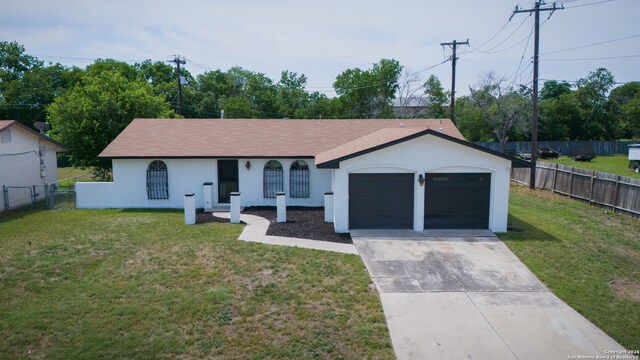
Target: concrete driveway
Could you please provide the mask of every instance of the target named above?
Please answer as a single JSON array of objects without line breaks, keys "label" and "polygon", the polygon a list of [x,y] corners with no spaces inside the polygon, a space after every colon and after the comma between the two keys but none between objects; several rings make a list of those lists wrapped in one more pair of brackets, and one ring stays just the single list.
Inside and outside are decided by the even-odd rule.
[{"label": "concrete driveway", "polygon": [[568,359],[581,356],[605,355],[609,351],[624,350],[621,346],[550,292],[496,236],[434,237],[416,237],[418,233],[399,232],[400,238],[389,232],[353,231],[352,237],[380,294],[395,353],[399,359]]}]

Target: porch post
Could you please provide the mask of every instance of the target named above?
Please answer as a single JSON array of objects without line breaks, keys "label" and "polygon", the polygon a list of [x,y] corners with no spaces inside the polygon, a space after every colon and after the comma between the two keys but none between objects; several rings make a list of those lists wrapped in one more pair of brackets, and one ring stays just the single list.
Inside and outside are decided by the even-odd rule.
[{"label": "porch post", "polygon": [[241,193],[239,192],[233,192],[231,193],[230,194],[230,222],[234,224],[236,224],[240,223],[240,197]]},{"label": "porch post", "polygon": [[286,222],[286,206],[285,193],[283,192],[279,192],[276,194],[277,212],[277,221],[278,223],[282,223]]},{"label": "porch post", "polygon": [[196,222],[195,196],[195,193],[189,194],[184,194],[184,210],[185,224],[188,225],[195,224]]},{"label": "porch post", "polygon": [[204,198],[204,209],[207,210],[212,208],[213,201],[213,196],[212,192],[213,182],[205,182],[204,184],[203,182]]},{"label": "porch post", "polygon": [[324,221],[326,222],[333,223],[334,213],[334,197],[333,192],[325,192],[324,195]]}]

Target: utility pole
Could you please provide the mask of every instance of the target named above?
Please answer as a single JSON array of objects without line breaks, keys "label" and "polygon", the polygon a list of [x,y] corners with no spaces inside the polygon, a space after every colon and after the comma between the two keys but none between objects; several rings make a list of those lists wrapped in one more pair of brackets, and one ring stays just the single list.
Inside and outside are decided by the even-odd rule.
[{"label": "utility pole", "polygon": [[549,19],[555,10],[560,10],[564,9],[564,6],[557,7],[555,1],[552,6],[540,7],[545,4],[543,0],[536,0],[533,9],[521,9],[517,5],[511,16],[510,21],[516,13],[534,13],[535,20],[534,29],[534,43],[533,76],[532,110],[531,153],[530,189],[535,189],[536,177],[537,147],[538,117],[538,77],[539,69],[538,65],[539,61],[539,38],[540,16],[540,11],[551,11]]},{"label": "utility pole", "polygon": [[457,59],[456,52],[458,45],[469,45],[468,39],[464,42],[453,40],[452,42],[444,43],[439,44],[444,47],[445,46],[449,46],[452,48],[453,52],[451,59],[452,61],[452,81],[451,90],[450,113],[450,119],[455,123],[454,117],[455,103],[455,87],[456,67]]},{"label": "utility pole", "polygon": [[184,57],[180,57],[179,55],[174,55],[172,60],[167,60],[167,62],[171,62],[176,64],[177,73],[178,87],[178,100],[177,104],[176,113],[180,115],[182,111],[182,79],[183,79],[181,75],[180,66],[182,64],[186,64]]}]

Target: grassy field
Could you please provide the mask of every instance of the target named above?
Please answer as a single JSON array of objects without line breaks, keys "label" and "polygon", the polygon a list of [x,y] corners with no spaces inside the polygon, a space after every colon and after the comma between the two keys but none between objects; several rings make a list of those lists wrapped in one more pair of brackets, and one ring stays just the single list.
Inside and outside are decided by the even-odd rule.
[{"label": "grassy field", "polygon": [[539,161],[558,163],[565,165],[577,167],[600,172],[606,172],[628,177],[640,178],[640,173],[636,173],[628,168],[629,162],[627,155],[616,155],[612,156],[599,156],[588,162],[580,162],[572,160],[569,156],[562,156],[558,159],[539,159]]},{"label": "grassy field", "polygon": [[253,359],[278,358],[393,358],[393,353],[378,294],[369,288],[370,280],[359,256],[235,241],[242,226],[225,224],[184,225],[182,211],[73,210],[14,213],[0,217],[0,358],[200,358],[204,357]]},{"label": "grassy field", "polygon": [[[532,191],[525,187],[512,185],[509,223],[518,230],[499,236],[516,255],[558,296],[598,326],[628,349],[640,349],[640,269],[640,219],[622,215],[606,213],[604,209],[544,191]],[[609,282],[617,279],[612,288]]]},{"label": "grassy field", "polygon": [[[66,167],[64,168],[58,168],[58,177],[59,181],[58,185],[60,189],[72,189],[76,181],[93,181],[91,174],[92,168],[83,169],[72,167]],[[72,178],[77,177],[77,180]]]}]

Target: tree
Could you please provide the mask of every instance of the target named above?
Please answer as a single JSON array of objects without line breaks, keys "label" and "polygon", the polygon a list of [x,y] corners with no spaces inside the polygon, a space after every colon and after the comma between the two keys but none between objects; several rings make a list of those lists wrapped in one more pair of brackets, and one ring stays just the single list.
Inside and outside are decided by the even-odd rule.
[{"label": "tree", "polygon": [[[406,69],[404,69],[398,83],[397,100],[397,106],[400,110],[395,113],[402,118],[420,116],[424,111],[424,103],[425,99],[424,90],[424,84],[421,83],[420,77],[416,74]],[[408,110],[411,108],[417,108],[417,110]]]},{"label": "tree", "polygon": [[309,99],[309,95],[305,89],[307,78],[304,74],[298,75],[297,73],[284,70],[282,73],[280,81],[277,84],[277,100],[278,110],[284,117],[293,118],[298,118],[303,117],[303,109],[308,105]]},{"label": "tree", "polygon": [[75,87],[56,98],[54,102],[47,108],[48,118],[52,125],[51,133],[54,139],[59,141],[71,149],[72,161],[74,166],[94,166],[100,169],[110,168],[110,161],[106,159],[99,159],[98,154],[135,118],[171,117],[172,115],[168,105],[161,96],[153,95],[152,86],[141,79],[131,81],[119,71],[114,69],[103,69],[99,71],[87,73]]},{"label": "tree", "polygon": [[640,113],[638,108],[640,104],[640,82],[637,81],[628,83],[613,89],[609,95],[609,116],[614,118],[617,125],[616,134],[618,138],[640,138]]},{"label": "tree", "polygon": [[424,92],[426,96],[425,103],[427,117],[432,118],[445,118],[449,117],[447,104],[449,100],[449,92],[445,92],[440,81],[435,75],[430,75],[424,85]]},{"label": "tree", "polygon": [[32,128],[33,121],[46,121],[46,113],[45,108],[60,94],[77,81],[78,68],[69,69],[59,64],[45,66],[36,58],[26,54],[23,46],[15,42],[0,42],[0,119],[13,119]]},{"label": "tree", "polygon": [[610,71],[604,68],[600,68],[595,71],[589,73],[587,77],[579,79],[576,83],[577,89],[575,93],[581,112],[581,116],[583,120],[583,139],[595,140],[596,139],[605,140],[615,138],[616,125],[608,113],[608,94],[616,82]]},{"label": "tree", "polygon": [[358,68],[346,70],[337,76],[333,86],[340,99],[343,106],[345,117],[354,118],[376,118],[389,117],[393,116],[393,111],[391,102],[394,98],[399,86],[398,81],[400,75],[403,67],[396,60],[390,59],[382,59],[379,63],[373,64],[372,68],[368,70],[362,70]]},{"label": "tree", "polygon": [[481,76],[479,85],[477,89],[470,88],[471,98],[475,106],[482,110],[495,137],[500,143],[501,152],[502,152],[507,141],[514,136],[527,130],[529,116],[528,111],[530,107],[530,99],[527,88],[521,88],[516,90],[510,85],[506,84],[506,77],[497,75],[494,71],[490,71]]},{"label": "tree", "polygon": [[545,82],[539,96],[540,100],[547,100],[560,98],[559,97],[564,94],[568,94],[572,93],[571,85],[568,83],[563,81],[559,82],[554,80],[550,80]]},{"label": "tree", "polygon": [[461,96],[456,99],[455,111],[456,125],[467,141],[492,141],[494,137],[492,130],[485,114],[481,109],[475,106],[472,99],[468,96]]}]

